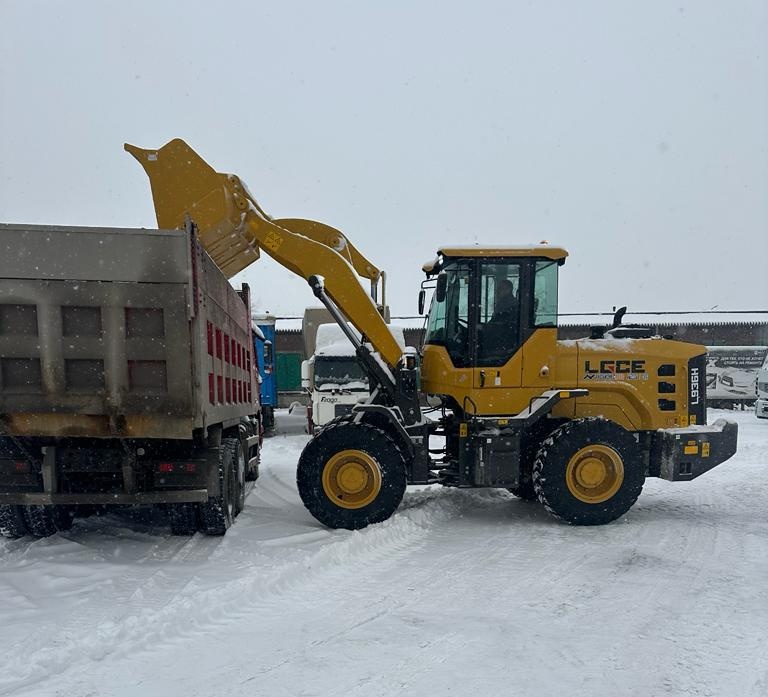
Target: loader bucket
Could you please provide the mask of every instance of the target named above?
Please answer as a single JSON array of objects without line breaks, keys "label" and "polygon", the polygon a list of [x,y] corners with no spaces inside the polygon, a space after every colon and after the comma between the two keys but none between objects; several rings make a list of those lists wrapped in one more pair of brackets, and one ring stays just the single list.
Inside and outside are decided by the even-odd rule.
[{"label": "loader bucket", "polygon": [[203,246],[223,273],[230,278],[259,258],[259,249],[245,233],[243,223],[245,212],[254,207],[259,215],[266,217],[236,176],[218,173],[181,139],[174,139],[159,149],[151,150],[125,144],[124,148],[141,163],[150,180],[158,227],[162,229],[178,229],[184,227],[186,216],[190,217],[198,227],[198,236]]}]

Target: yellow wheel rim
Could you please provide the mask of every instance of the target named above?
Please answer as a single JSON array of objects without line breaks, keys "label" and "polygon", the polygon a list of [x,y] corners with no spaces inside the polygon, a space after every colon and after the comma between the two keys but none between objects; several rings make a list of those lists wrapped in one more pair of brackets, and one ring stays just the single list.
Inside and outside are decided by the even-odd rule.
[{"label": "yellow wheel rim", "polygon": [[380,469],[375,459],[365,452],[358,450],[343,450],[330,458],[325,465],[322,474],[322,486],[327,497],[340,507],[348,509],[359,509],[373,502],[380,492],[382,479]]},{"label": "yellow wheel rim", "polygon": [[579,500],[591,504],[596,504],[604,502],[612,498],[619,491],[624,479],[624,470],[622,458],[614,449],[603,445],[590,445],[579,450],[570,459],[566,468],[566,484],[571,494]]}]

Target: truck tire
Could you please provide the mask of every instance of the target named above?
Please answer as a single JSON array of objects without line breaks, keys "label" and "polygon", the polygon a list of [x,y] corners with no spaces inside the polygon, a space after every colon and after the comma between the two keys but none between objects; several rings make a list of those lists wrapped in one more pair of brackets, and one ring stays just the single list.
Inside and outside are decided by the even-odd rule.
[{"label": "truck tire", "polygon": [[[262,436],[262,424],[259,419],[255,427],[251,426],[247,428],[241,427],[240,435],[241,439],[241,445],[245,460],[245,475],[244,482],[257,481],[259,474],[259,462],[261,446],[261,437],[252,448],[247,448],[247,439],[249,436]],[[250,460],[257,457],[257,463],[254,467],[249,466]]]},{"label": "truck tire", "polygon": [[0,535],[7,538],[14,539],[20,538],[27,534],[27,530],[22,507],[18,505],[0,505]]},{"label": "truck tire", "polygon": [[300,456],[297,472],[297,482],[299,493],[305,506],[318,521],[331,528],[359,529],[388,519],[399,506],[406,488],[406,461],[396,442],[382,429],[368,424],[339,421],[326,426],[309,442]]},{"label": "truck tire", "polygon": [[274,413],[273,407],[267,406],[262,408],[263,420],[263,427],[265,432],[273,432],[275,424]]},{"label": "truck tire", "polygon": [[189,536],[194,535],[198,527],[198,509],[197,505],[193,503],[184,502],[169,504],[168,513],[170,524],[172,534],[178,536]]},{"label": "truck tire", "polygon": [[65,531],[70,530],[74,523],[75,511],[73,506],[59,505],[54,505],[52,513],[55,526],[58,531]]},{"label": "truck tire", "polygon": [[246,491],[245,487],[247,462],[246,461],[246,452],[242,442],[238,439],[231,439],[233,442],[231,447],[233,448],[233,471],[236,485],[235,498],[235,510],[234,515],[237,516],[244,508]]},{"label": "truck tire", "polygon": [[544,442],[538,452],[533,469],[533,484],[539,500],[552,515],[573,525],[599,525],[613,521],[627,512],[639,497],[643,487],[645,474],[640,451],[633,435],[615,423],[602,418],[585,418],[567,422],[554,431]]},{"label": "truck tire", "polygon": [[233,522],[236,513],[237,489],[233,463],[234,453],[233,442],[238,443],[237,439],[225,438],[219,448],[219,492],[214,496],[209,497],[207,502],[199,504],[199,513],[200,531],[207,535],[216,536],[224,535]]},{"label": "truck tire", "polygon": [[38,537],[47,537],[52,535],[59,531],[64,531],[70,529],[73,521],[69,509],[63,506],[39,505],[22,506],[25,522],[28,530],[31,535]]}]

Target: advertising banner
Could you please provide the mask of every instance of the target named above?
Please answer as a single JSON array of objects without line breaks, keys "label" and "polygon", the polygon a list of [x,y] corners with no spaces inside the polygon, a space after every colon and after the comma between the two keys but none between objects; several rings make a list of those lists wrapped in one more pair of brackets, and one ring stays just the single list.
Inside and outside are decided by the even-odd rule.
[{"label": "advertising banner", "polygon": [[768,347],[762,346],[716,346],[708,348],[707,365],[706,369],[707,401],[718,400],[753,401],[756,397],[756,383],[758,371],[762,366],[768,351]]}]

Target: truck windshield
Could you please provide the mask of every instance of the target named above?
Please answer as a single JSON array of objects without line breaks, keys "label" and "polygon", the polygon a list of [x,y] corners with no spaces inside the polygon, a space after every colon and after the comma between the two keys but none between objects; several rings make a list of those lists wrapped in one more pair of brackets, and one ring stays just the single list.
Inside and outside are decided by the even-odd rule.
[{"label": "truck windshield", "polygon": [[352,357],[328,357],[316,356],[314,363],[314,384],[316,390],[326,390],[341,389],[353,391],[368,391],[369,387],[367,377],[356,359]]}]

